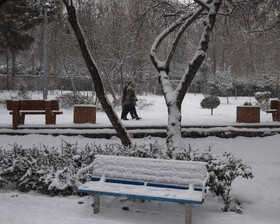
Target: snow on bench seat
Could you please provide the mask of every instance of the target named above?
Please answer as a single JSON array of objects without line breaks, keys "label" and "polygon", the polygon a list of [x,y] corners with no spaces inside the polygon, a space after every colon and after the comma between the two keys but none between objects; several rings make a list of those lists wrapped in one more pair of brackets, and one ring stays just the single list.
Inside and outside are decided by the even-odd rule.
[{"label": "snow on bench seat", "polygon": [[[179,202],[189,204],[202,204],[205,196],[205,186],[209,176],[207,170],[207,164],[203,162],[196,162],[172,160],[152,159],[128,157],[116,156],[107,156],[100,155],[96,156],[92,165],[93,169],[92,177],[90,182],[82,184],[78,187],[78,192],[93,194],[95,196],[94,209],[94,213],[99,213],[99,195],[106,195],[133,198],[164,201],[175,202]],[[192,213],[189,211],[188,210],[188,216]]]}]

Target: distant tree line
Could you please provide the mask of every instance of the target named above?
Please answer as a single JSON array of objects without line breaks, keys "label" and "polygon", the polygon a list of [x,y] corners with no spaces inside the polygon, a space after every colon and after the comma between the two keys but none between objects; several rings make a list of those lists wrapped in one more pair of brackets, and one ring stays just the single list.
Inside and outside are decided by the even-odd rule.
[{"label": "distant tree line", "polygon": [[[212,93],[214,89],[219,90],[217,94],[224,95],[219,83],[215,83],[215,76],[229,72],[232,79],[229,93],[240,95],[252,94],[255,90],[266,89],[276,92],[276,85],[279,81],[280,71],[279,54],[280,50],[279,31],[279,1],[267,0],[263,1],[257,0],[252,1],[244,0],[241,5],[231,1],[227,1],[222,5],[224,14],[219,15],[212,35],[207,54],[207,65],[200,68],[199,77],[194,80],[189,91],[193,92]],[[153,0],[143,1],[139,0],[121,1],[116,0],[100,1],[88,0],[78,6],[79,19],[89,43],[89,47],[102,74],[102,78],[106,89],[113,95],[120,95],[123,85],[129,81],[136,81],[142,92],[160,93],[156,72],[149,59],[149,50],[158,33],[169,24],[169,17],[175,16],[167,13],[170,8],[167,4],[161,4],[161,7],[151,7],[158,3],[171,1]],[[74,36],[59,0],[6,0],[1,2],[0,9],[0,73],[9,76],[2,79],[6,84],[5,89],[17,89],[17,84],[13,82],[13,77],[19,75],[41,75],[43,68],[43,34],[44,8],[47,7],[48,23],[47,29],[49,58],[49,74],[56,76],[67,76],[69,80],[64,86],[71,89],[84,87],[72,81],[75,76],[89,76]],[[178,79],[179,72],[185,69],[184,62],[188,60],[196,49],[196,42],[199,32],[198,26],[193,26],[183,34],[178,46],[188,46],[188,50],[182,47],[177,48],[170,66],[170,78],[175,83]],[[161,54],[167,51],[164,44],[160,50]],[[267,79],[273,80],[272,84],[266,85]],[[174,4],[178,9],[183,6]],[[234,11],[229,5],[234,4]],[[37,85],[37,89],[43,88]]]}]

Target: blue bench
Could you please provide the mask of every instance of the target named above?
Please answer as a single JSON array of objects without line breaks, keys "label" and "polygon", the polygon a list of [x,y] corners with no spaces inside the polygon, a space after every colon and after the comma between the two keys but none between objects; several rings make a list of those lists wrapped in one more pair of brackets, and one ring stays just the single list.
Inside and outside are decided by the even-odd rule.
[{"label": "blue bench", "polygon": [[[206,187],[206,183],[209,178],[207,170],[207,164],[203,162],[198,162],[171,160],[152,159],[128,157],[116,156],[109,156],[97,155],[90,167],[93,169],[91,181],[84,184],[80,184],[77,191],[94,195],[94,214],[99,213],[100,209],[100,195],[105,195],[121,197],[172,202],[186,203],[186,213],[185,224],[191,224],[192,216],[192,204],[202,204],[205,197]],[[78,176],[83,172],[79,171]],[[84,171],[89,170],[84,168]]]}]

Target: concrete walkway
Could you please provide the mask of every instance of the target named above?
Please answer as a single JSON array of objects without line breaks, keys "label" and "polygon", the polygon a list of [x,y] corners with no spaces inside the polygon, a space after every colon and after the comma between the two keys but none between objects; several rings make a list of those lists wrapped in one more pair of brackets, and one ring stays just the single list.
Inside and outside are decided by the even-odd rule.
[{"label": "concrete walkway", "polygon": [[[233,138],[238,136],[251,137],[261,137],[268,136],[280,133],[280,122],[276,122],[271,124],[235,124],[227,126],[199,125],[186,126],[182,126],[182,137],[187,138],[198,138],[211,136],[215,136],[223,138]],[[36,125],[30,126],[26,125],[22,125],[17,129],[13,131],[12,126],[0,126],[0,135],[26,135],[30,134],[51,135],[56,136],[60,135],[71,136],[81,136],[91,138],[104,138],[108,139],[114,136],[118,136],[116,132],[111,125],[100,126],[88,125],[72,125],[68,126],[56,125]],[[160,137],[165,138],[167,134],[166,133],[166,126],[131,126],[125,127],[132,138],[143,138],[148,136],[155,137]]]}]

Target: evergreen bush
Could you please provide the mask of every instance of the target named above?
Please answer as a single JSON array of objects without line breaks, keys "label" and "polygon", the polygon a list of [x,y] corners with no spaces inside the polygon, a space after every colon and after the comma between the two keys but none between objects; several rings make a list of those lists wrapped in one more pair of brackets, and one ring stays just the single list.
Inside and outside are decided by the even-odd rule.
[{"label": "evergreen bush", "polygon": [[247,102],[247,100],[244,104],[244,106],[252,106],[252,103],[251,102]]},{"label": "evergreen bush", "polygon": [[70,108],[74,106],[74,104],[93,104],[93,98],[89,96],[85,96],[81,94],[77,93],[76,96],[76,103],[75,101],[75,97],[73,92],[69,93],[66,93],[56,98],[59,100],[59,101],[62,108]]},{"label": "evergreen bush", "polygon": [[220,104],[220,101],[218,97],[216,96],[206,96],[201,102],[201,104],[200,104],[202,108],[211,109],[211,115],[213,115],[213,109],[217,108]]},{"label": "evergreen bush", "polygon": [[264,110],[268,109],[269,105],[269,98],[271,97],[271,93],[270,91],[266,91],[264,92],[256,92],[255,95],[255,99],[257,100],[257,104],[261,107],[262,110]]}]

